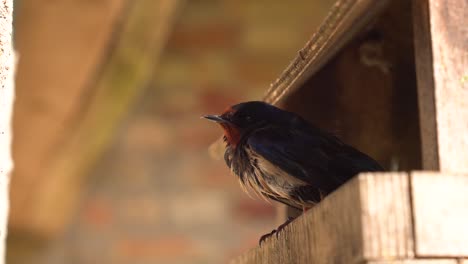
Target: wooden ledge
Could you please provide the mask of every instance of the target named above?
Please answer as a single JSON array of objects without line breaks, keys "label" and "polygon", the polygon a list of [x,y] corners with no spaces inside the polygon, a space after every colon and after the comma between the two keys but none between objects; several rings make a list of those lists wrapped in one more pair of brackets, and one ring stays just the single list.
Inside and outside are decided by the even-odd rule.
[{"label": "wooden ledge", "polygon": [[456,263],[462,258],[468,258],[468,179],[468,175],[454,174],[444,174],[433,172],[417,172],[403,173],[369,173],[361,174],[327,197],[318,205],[286,227],[278,236],[269,238],[260,246],[249,251],[231,262],[234,264],[261,263],[350,263]]}]

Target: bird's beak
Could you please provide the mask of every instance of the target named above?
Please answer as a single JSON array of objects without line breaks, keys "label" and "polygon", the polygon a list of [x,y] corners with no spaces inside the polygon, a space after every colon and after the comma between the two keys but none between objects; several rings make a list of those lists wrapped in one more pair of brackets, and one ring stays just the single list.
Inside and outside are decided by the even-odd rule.
[{"label": "bird's beak", "polygon": [[228,123],[229,121],[218,115],[205,115],[201,117],[217,123]]}]

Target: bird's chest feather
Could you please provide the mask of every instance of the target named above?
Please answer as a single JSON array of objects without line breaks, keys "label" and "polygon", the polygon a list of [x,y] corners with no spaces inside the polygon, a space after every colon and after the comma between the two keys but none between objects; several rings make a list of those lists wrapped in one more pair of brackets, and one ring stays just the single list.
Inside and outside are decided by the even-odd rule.
[{"label": "bird's chest feather", "polygon": [[306,183],[287,173],[254,151],[247,145],[234,148],[227,147],[225,155],[225,159],[227,164],[233,173],[238,176],[242,187],[247,191],[249,189],[261,196],[270,196],[278,198],[290,199],[294,189],[306,185]]}]

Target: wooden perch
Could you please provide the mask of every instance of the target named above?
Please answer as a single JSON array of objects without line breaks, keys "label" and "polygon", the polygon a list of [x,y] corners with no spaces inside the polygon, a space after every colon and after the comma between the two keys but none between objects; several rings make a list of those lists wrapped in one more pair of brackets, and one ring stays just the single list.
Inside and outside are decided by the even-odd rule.
[{"label": "wooden perch", "polygon": [[278,237],[274,236],[266,240],[262,246],[253,249],[233,261],[232,264],[291,263],[301,264],[340,263],[457,263],[457,258],[468,258],[468,206],[468,197],[465,192],[468,188],[468,175],[456,174],[443,174],[428,172],[413,172],[411,173],[388,173],[362,174],[352,180],[294,221],[279,233]]}]

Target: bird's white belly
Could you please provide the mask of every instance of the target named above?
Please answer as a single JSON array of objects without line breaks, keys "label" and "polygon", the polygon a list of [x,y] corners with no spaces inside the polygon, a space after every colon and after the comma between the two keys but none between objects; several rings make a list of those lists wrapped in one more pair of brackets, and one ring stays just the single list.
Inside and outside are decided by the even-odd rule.
[{"label": "bird's white belly", "polygon": [[257,155],[252,151],[250,151],[249,155],[256,160],[256,166],[254,166],[254,174],[261,186],[261,192],[276,197],[288,199],[290,198],[290,194],[294,188],[306,185],[306,183],[295,177],[289,174],[273,164],[261,156]]}]

